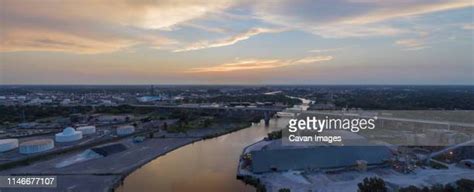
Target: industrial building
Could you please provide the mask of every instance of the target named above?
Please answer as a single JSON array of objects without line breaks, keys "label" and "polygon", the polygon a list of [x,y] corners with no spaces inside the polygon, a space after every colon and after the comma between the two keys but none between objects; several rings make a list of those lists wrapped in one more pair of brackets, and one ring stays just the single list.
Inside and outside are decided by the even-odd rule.
[{"label": "industrial building", "polygon": [[470,136],[464,133],[457,132],[452,130],[442,129],[428,129],[424,130],[425,134],[424,133],[425,136],[422,141],[424,141],[422,144],[434,146],[448,146],[458,144],[470,140]]},{"label": "industrial building", "polygon": [[63,132],[59,133],[58,132],[55,136],[55,141],[58,142],[70,142],[80,140],[82,137],[82,133],[81,131],[77,131],[73,128],[72,127],[68,127],[64,129]]},{"label": "industrial building", "polygon": [[117,133],[117,135],[121,136],[128,135],[134,133],[135,129],[134,126],[130,125],[123,125],[125,126],[121,126],[116,129]]},{"label": "industrial building", "polygon": [[19,149],[20,153],[24,154],[28,154],[37,153],[49,150],[53,148],[54,148],[54,141],[51,139],[37,139],[39,140],[26,141],[28,142],[21,143]]},{"label": "industrial building", "polygon": [[79,127],[75,130],[82,132],[83,135],[88,135],[96,133],[96,127],[94,126],[81,126],[83,127]]},{"label": "industrial building", "polygon": [[18,147],[18,139],[1,139],[0,142],[0,152],[4,152],[7,151],[12,150]]},{"label": "industrial building", "polygon": [[163,100],[163,97],[159,96],[141,96],[143,97],[139,97],[136,99],[140,102],[150,102],[159,101]]},{"label": "industrial building", "polygon": [[260,150],[250,152],[251,158],[251,171],[255,173],[260,173],[274,171],[280,171],[313,169],[337,169],[347,167],[357,166],[358,162],[365,161],[367,166],[375,165],[379,165],[391,159],[392,155],[392,151],[388,148],[383,146],[314,146],[316,147],[294,148],[286,148],[270,150]]},{"label": "industrial building", "polygon": [[100,123],[119,123],[128,121],[134,118],[130,115],[101,115],[96,117],[96,121],[98,121]]}]

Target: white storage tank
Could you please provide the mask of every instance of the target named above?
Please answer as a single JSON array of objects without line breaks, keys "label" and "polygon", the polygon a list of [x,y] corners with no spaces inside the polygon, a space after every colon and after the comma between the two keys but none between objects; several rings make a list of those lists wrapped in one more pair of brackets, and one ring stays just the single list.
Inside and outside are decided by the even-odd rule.
[{"label": "white storage tank", "polygon": [[14,149],[18,147],[18,139],[0,139],[0,152],[3,152],[8,151]]},{"label": "white storage tank", "polygon": [[79,127],[75,130],[82,132],[83,135],[93,134],[96,133],[96,127],[94,126],[81,126],[83,127]]},{"label": "white storage tank", "polygon": [[39,140],[34,140],[21,143],[19,149],[20,153],[25,154],[29,154],[41,152],[49,150],[53,148],[54,148],[54,141],[51,139],[37,139]]},{"label": "white storage tank", "polygon": [[118,127],[116,131],[117,131],[117,135],[123,136],[124,135],[128,135],[134,133],[135,129],[134,126],[130,125],[126,125]]},{"label": "white storage tank", "polygon": [[77,131],[73,128],[72,127],[68,127],[64,129],[63,132],[59,133],[56,134],[55,137],[56,142],[70,142],[80,140],[82,137],[82,133],[81,131]]}]

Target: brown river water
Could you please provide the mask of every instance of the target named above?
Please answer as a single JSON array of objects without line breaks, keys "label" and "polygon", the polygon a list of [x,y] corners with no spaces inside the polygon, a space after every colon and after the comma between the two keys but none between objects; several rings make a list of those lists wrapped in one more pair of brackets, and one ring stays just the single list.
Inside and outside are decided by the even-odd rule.
[{"label": "brown river water", "polygon": [[142,167],[136,170],[124,179],[123,184],[115,191],[124,192],[149,191],[152,192],[165,191],[256,191],[253,187],[245,184],[241,181],[236,179],[236,172],[240,155],[241,155],[243,148],[264,138],[268,132],[284,128],[288,123],[288,118],[280,118],[278,119],[272,119],[268,128],[264,125],[263,121],[250,127],[211,139],[196,142],[175,150],[150,162]]}]

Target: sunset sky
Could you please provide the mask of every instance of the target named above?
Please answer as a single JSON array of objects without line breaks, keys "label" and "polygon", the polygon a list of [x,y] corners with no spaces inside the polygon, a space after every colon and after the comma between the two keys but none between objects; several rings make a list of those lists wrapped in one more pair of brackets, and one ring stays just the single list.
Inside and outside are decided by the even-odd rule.
[{"label": "sunset sky", "polygon": [[125,0],[104,1],[100,0],[56,0],[0,0],[0,84],[470,84],[474,84],[474,58],[473,54],[474,20],[473,0],[299,0],[277,1],[246,0],[240,1],[214,0],[159,0],[155,1]]}]

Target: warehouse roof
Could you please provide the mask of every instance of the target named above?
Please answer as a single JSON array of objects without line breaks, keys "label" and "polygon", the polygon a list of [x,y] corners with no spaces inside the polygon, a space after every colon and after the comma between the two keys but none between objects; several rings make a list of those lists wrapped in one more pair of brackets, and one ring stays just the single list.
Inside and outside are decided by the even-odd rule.
[{"label": "warehouse roof", "polygon": [[252,160],[252,164],[251,168],[253,172],[257,173],[273,171],[299,170],[304,169],[323,169],[338,168],[356,165],[357,160],[365,160],[368,165],[380,164],[389,159],[392,155],[392,154],[389,148],[382,146],[314,146],[316,147],[302,148],[283,149],[251,151]]}]

